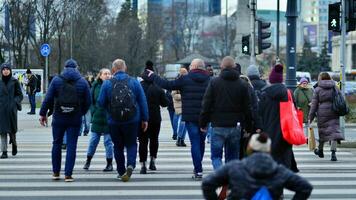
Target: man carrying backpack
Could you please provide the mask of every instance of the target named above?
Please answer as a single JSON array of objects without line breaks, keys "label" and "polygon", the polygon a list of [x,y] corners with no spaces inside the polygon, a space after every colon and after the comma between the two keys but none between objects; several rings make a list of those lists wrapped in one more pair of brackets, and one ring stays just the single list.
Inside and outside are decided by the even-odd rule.
[{"label": "man carrying backpack", "polygon": [[[127,68],[124,60],[116,59],[112,65],[112,74],[115,76],[110,80],[106,80],[103,84],[97,101],[98,105],[105,108],[108,112],[108,121],[110,133],[114,146],[114,156],[117,164],[118,178],[125,182],[129,181],[130,178],[136,165],[137,149],[137,136],[140,128],[142,128],[143,132],[146,132],[148,125],[148,108],[145,94],[141,85],[136,79],[132,78],[126,73]],[[125,162],[124,147],[126,147],[127,155],[127,163],[125,168]]]},{"label": "man carrying backpack", "polygon": [[70,59],[66,61],[64,71],[58,76],[54,77],[50,85],[40,111],[40,122],[44,127],[47,123],[47,112],[50,108],[54,107],[52,125],[53,141],[52,154],[53,180],[60,180],[61,158],[61,148],[65,131],[67,135],[67,150],[65,168],[65,182],[73,182],[72,172],[75,164],[77,142],[82,120],[82,116],[87,112],[91,103],[91,99],[89,85],[81,76],[77,68],[76,60]]},{"label": "man carrying backpack", "polygon": [[239,160],[232,161],[223,166],[207,177],[202,181],[202,186],[204,197],[209,200],[217,199],[216,189],[224,185],[228,185],[230,192],[227,199],[280,199],[283,193],[284,188],[295,192],[293,199],[303,200],[309,197],[313,188],[311,184],[308,181],[294,173],[282,165],[274,161],[270,154],[271,148],[271,141],[266,133],[262,133],[252,135],[247,148],[247,152],[250,156],[241,161]]}]

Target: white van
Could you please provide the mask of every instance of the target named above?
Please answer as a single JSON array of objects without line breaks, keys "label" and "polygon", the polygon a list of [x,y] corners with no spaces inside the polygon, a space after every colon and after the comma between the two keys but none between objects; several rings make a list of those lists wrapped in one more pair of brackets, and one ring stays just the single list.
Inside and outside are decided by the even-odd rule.
[{"label": "white van", "polygon": [[166,79],[171,80],[175,79],[178,76],[180,67],[181,67],[181,64],[168,64],[166,65],[165,66],[165,73],[164,75]]},{"label": "white van", "polygon": [[296,77],[298,84],[300,81],[302,77],[303,79],[303,77],[307,79],[310,84],[312,80],[311,79],[311,74],[309,72],[305,72],[297,71],[296,73]]}]

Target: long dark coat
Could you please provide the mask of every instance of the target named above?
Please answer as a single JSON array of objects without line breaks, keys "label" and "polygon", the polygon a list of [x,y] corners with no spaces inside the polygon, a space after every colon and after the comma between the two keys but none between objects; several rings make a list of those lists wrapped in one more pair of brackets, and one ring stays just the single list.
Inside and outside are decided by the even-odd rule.
[{"label": "long dark coat", "polygon": [[312,100],[312,104],[309,115],[309,120],[313,120],[316,116],[318,120],[318,129],[319,137],[320,141],[341,140],[344,139],[341,134],[339,120],[339,116],[332,110],[333,88],[337,89],[333,80],[322,80],[318,82],[318,87],[316,87]]},{"label": "long dark coat", "polygon": [[259,111],[262,121],[262,130],[268,134],[272,141],[271,155],[278,163],[282,164],[288,168],[291,168],[291,162],[293,154],[292,150],[292,146],[284,139],[282,134],[280,122],[280,109],[279,105],[281,101],[288,101],[287,88],[282,84],[273,84],[269,86],[262,91],[259,106]]},{"label": "long dark coat", "polygon": [[21,109],[21,102],[23,98],[23,96],[19,82],[14,78],[12,77],[10,81],[9,81],[7,85],[0,79],[0,134],[5,134],[9,133],[14,134],[16,133],[18,128],[17,125],[17,111]]}]

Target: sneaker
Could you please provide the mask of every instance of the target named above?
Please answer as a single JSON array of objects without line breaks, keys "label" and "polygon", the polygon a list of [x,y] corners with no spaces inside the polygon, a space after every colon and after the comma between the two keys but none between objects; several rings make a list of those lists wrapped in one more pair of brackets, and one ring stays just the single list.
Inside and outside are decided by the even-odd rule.
[{"label": "sneaker", "polygon": [[177,140],[177,135],[173,135],[172,138],[173,140]]},{"label": "sneaker", "polygon": [[152,159],[150,162],[149,169],[151,170],[155,170],[153,171],[157,170],[156,165],[155,167],[155,163]]},{"label": "sneaker", "polygon": [[60,174],[58,173],[53,173],[52,178],[52,180],[60,180]]},{"label": "sneaker", "polygon": [[83,169],[88,170],[89,170],[90,165],[90,161],[87,160],[83,168]]},{"label": "sneaker", "polygon": [[0,155],[0,159],[4,159],[8,158],[7,152],[3,152],[1,156]]},{"label": "sneaker", "polygon": [[67,182],[73,182],[74,180],[75,179],[71,176],[65,176],[65,177],[64,181]]},{"label": "sneaker", "polygon": [[319,156],[320,158],[324,158],[324,156],[323,151],[321,151],[318,149],[314,149],[314,154]]},{"label": "sneaker", "polygon": [[133,167],[132,166],[128,166],[124,175],[121,176],[121,180],[124,182],[128,182],[129,181],[131,176],[133,172]]},{"label": "sneaker", "polygon": [[140,174],[147,174],[147,167],[143,166],[145,167],[141,167]]},{"label": "sneaker", "polygon": [[61,148],[63,149],[61,150],[66,150],[67,146],[66,144],[62,144]]},{"label": "sneaker", "polygon": [[193,180],[197,181],[201,181],[203,177],[203,175],[200,171],[199,173],[195,173],[192,177]]},{"label": "sneaker", "polygon": [[33,112],[29,112],[26,114],[31,115],[35,115],[37,113]]},{"label": "sneaker", "polygon": [[332,151],[331,157],[331,161],[337,161],[336,152],[334,151]]}]

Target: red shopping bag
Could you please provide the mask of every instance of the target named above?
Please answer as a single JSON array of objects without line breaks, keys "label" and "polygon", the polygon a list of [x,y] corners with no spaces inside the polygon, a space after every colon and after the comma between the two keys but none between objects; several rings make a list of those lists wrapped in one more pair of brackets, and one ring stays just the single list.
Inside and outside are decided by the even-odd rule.
[{"label": "red shopping bag", "polygon": [[280,102],[280,123],[283,136],[284,139],[289,143],[295,145],[301,145],[306,143],[306,138],[303,131],[303,127],[300,123],[298,117],[297,111],[294,105],[291,92],[288,89],[288,101],[286,102]]},{"label": "red shopping bag", "polygon": [[303,124],[304,114],[302,110],[301,109],[297,109],[297,114],[300,126],[303,128]]}]

